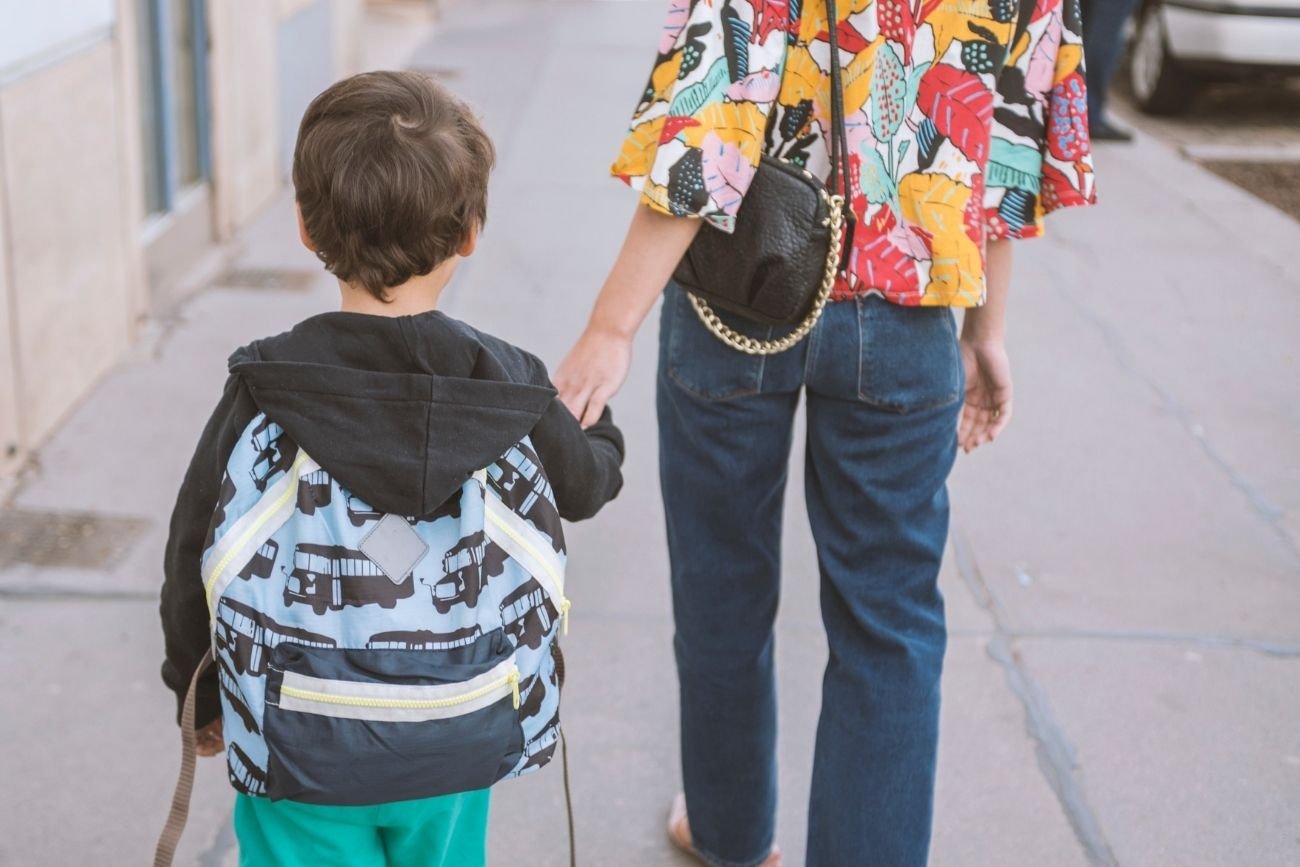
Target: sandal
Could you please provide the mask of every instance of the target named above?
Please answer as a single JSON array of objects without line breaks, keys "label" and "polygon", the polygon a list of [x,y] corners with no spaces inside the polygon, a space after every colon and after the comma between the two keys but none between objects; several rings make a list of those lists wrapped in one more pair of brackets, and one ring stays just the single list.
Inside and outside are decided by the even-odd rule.
[{"label": "sandal", "polygon": [[[694,847],[688,821],[684,794],[679,793],[675,798],[670,811],[667,827],[667,833],[671,842],[684,852],[703,862],[705,860]],[[782,858],[779,847],[774,844],[768,857],[758,867],[780,867]]]}]

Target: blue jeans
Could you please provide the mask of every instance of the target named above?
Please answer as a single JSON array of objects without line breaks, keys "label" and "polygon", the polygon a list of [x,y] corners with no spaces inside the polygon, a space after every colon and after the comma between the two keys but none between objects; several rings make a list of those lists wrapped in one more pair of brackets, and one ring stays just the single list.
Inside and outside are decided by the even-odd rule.
[{"label": "blue jeans", "polygon": [[1124,50],[1123,30],[1136,5],[1136,0],[1085,0],[1082,4],[1085,59],[1090,125],[1098,127],[1104,120],[1109,87]]},{"label": "blue jeans", "polygon": [[[938,728],[939,684],[947,633],[937,579],[948,528],[947,478],[956,454],[956,426],[965,384],[953,313],[947,308],[903,308],[873,296],[831,304],[810,337],[792,351],[766,358],[744,355],[721,344],[701,325],[681,288],[669,284],[662,311],[658,389],[661,479],[670,555],[680,693],[683,778],[691,827],[700,854],[717,866],[761,864],[773,842],[776,803],[774,646],[773,625],[779,597],[782,508],[795,411],[801,390],[807,398],[806,499],[818,553],[821,607],[829,644],[809,806],[808,867],[913,867],[927,862]],[[756,337],[782,332],[724,315],[730,325]]]}]

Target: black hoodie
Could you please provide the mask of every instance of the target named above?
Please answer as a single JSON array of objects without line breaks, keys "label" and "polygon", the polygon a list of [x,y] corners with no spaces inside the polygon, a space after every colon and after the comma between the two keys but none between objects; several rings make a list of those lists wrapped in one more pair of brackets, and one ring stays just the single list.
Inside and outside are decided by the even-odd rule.
[{"label": "black hoodie", "polygon": [[[590,518],[621,489],[622,437],[607,412],[585,432],[557,397],[543,364],[534,356],[437,312],[397,318],[338,312],[314,316],[285,333],[251,343],[232,354],[224,394],[204,429],[179,494],[171,521],[160,605],[166,645],[163,679],[182,702],[192,674],[210,642],[208,614],[200,568],[226,464],[239,434],[262,411],[336,480],[379,511],[414,516],[434,512],[474,472],[491,463],[522,437],[529,434],[553,488],[560,515],[569,521]],[[213,673],[201,680],[195,725],[203,726],[220,714],[216,680]]]}]

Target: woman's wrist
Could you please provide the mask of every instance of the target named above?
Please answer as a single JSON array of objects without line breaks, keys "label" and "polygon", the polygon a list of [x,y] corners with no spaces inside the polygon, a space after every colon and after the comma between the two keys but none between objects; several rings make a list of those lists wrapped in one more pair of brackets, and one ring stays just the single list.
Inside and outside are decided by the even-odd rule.
[{"label": "woman's wrist", "polygon": [[586,334],[631,342],[662,291],[677,264],[701,227],[702,221],[665,215],[638,204],[622,247],[593,308],[586,327]]},{"label": "woman's wrist", "polygon": [[642,319],[636,311],[603,302],[603,297],[593,309],[586,327],[587,333],[611,339],[632,340],[639,329]]},{"label": "woman's wrist", "polygon": [[994,311],[985,307],[967,308],[964,313],[961,334],[961,338],[964,342],[975,344],[1005,342],[1005,320],[999,311]]}]

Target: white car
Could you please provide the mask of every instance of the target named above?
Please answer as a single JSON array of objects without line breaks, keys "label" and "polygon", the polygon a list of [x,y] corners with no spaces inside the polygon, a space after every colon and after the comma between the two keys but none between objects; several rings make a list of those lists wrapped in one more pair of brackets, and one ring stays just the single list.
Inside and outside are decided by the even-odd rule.
[{"label": "white car", "polygon": [[1190,104],[1200,82],[1265,73],[1300,74],[1300,0],[1146,0],[1139,9],[1131,51],[1130,73],[1132,89],[1141,110],[1153,114],[1177,114]]}]

